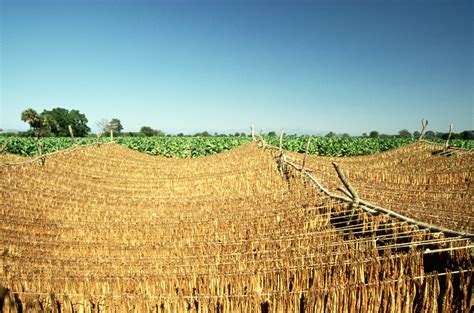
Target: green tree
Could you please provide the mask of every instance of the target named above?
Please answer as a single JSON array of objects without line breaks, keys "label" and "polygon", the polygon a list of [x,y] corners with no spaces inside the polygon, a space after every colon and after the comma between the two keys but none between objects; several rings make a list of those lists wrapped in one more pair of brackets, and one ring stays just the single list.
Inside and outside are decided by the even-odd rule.
[{"label": "green tree", "polygon": [[112,118],[110,122],[108,124],[108,128],[109,132],[111,129],[113,132],[117,134],[121,134],[121,132],[123,129],[123,127],[120,120],[117,118]]},{"label": "green tree", "polygon": [[343,138],[350,138],[350,135],[348,133],[344,133],[340,136]]},{"label": "green tree", "polygon": [[401,129],[403,130],[399,131],[399,137],[404,138],[411,138],[412,136],[410,132],[406,129]]},{"label": "green tree", "polygon": [[369,137],[374,138],[378,138],[379,136],[379,135],[378,131],[372,131],[369,133]]},{"label": "green tree", "polygon": [[75,136],[79,137],[83,137],[87,135],[90,131],[90,129],[87,125],[88,120],[85,115],[81,113],[77,110],[69,110],[62,108],[57,107],[51,110],[44,110],[41,114],[43,126],[50,129],[51,133],[57,136],[69,136],[69,131],[68,126],[71,125]]},{"label": "green tree", "polygon": [[276,136],[276,132],[274,131],[270,131],[268,134],[268,136]]},{"label": "green tree", "polygon": [[140,133],[141,133],[145,135],[146,136],[155,136],[157,131],[154,129],[148,126],[143,126],[142,128],[141,126]]},{"label": "green tree", "polygon": [[331,131],[324,136],[326,137],[336,137],[336,134],[333,132]]},{"label": "green tree", "polygon": [[419,131],[415,131],[413,134],[414,139],[419,139],[420,135],[420,132]]},{"label": "green tree", "polygon": [[160,130],[156,130],[148,126],[143,126],[142,128],[141,126],[140,132],[146,136],[164,136],[165,134],[164,132]]},{"label": "green tree", "polygon": [[470,131],[467,130],[460,133],[460,138],[464,140],[474,140],[474,130],[470,130]]},{"label": "green tree", "polygon": [[424,137],[423,138],[428,140],[436,138],[436,133],[433,131],[427,131],[424,135]]},{"label": "green tree", "polygon": [[57,123],[53,117],[41,114],[38,114],[34,109],[28,108],[30,109],[24,110],[21,114],[21,120],[30,124],[30,130],[34,131],[34,135],[38,137],[41,136],[46,136],[50,134],[52,129],[56,127]]},{"label": "green tree", "polygon": [[29,124],[31,129],[36,130],[37,130],[43,126],[41,125],[43,125],[41,116],[37,113],[34,109],[28,108],[21,113],[21,120]]},{"label": "green tree", "polygon": [[207,137],[211,136],[209,132],[207,131],[202,131],[204,132],[199,132],[194,135],[194,136],[198,136]]}]

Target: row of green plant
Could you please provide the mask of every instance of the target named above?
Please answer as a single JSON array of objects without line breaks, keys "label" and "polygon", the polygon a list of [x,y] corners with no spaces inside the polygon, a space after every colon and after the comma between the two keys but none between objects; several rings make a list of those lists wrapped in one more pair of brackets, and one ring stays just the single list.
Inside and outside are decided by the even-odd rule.
[{"label": "row of green plant", "polygon": [[[204,156],[221,152],[251,142],[251,137],[206,137],[197,136],[193,137],[116,137],[116,142],[128,148],[149,154],[170,157],[186,158]],[[366,155],[385,151],[415,142],[410,138],[398,138],[394,137],[384,138],[358,138],[351,137],[347,138],[335,137],[312,137],[309,151],[310,155],[333,156],[349,156]],[[5,152],[26,156],[34,156],[39,154],[37,139],[29,137],[0,137],[0,148]],[[44,154],[68,148],[73,145],[70,137],[47,137],[41,139]],[[285,136],[283,142],[283,149],[300,153],[305,152],[308,136]],[[474,148],[474,140],[456,140],[449,141],[452,146],[467,149]],[[85,137],[76,139],[76,144],[82,145],[98,142],[95,137]],[[275,146],[279,146],[279,137],[273,136],[264,136],[265,142]],[[109,138],[100,138],[102,143],[108,142]]]}]

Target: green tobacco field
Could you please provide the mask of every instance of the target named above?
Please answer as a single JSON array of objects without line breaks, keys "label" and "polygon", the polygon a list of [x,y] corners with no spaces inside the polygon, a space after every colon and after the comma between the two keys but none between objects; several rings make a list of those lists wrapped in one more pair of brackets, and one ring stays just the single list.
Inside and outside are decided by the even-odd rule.
[{"label": "green tobacco field", "polygon": [[[251,142],[252,138],[247,136],[239,137],[216,137],[205,137],[193,136],[191,137],[116,137],[115,141],[124,146],[148,154],[168,157],[189,158],[204,156],[221,152]],[[331,156],[348,156],[367,155],[392,149],[413,143],[415,139],[394,137],[382,138],[363,138],[355,137],[347,138],[333,137],[331,138],[314,136],[311,141],[309,151],[310,155]],[[5,152],[25,156],[33,156],[38,155],[38,146],[35,138],[27,137],[0,137],[0,148]],[[68,148],[73,145],[71,138],[67,137],[48,137],[40,139],[44,145],[43,152],[48,153]],[[285,136],[283,142],[283,149],[294,152],[305,152],[308,136]],[[474,148],[474,140],[451,140],[449,145],[460,148],[469,149]],[[97,139],[93,137],[76,138],[76,143],[80,145],[96,143]],[[266,143],[277,146],[279,145],[279,136],[264,136],[263,138]],[[103,138],[99,140],[103,143],[109,142],[109,138]],[[438,143],[445,142],[439,139]]]}]

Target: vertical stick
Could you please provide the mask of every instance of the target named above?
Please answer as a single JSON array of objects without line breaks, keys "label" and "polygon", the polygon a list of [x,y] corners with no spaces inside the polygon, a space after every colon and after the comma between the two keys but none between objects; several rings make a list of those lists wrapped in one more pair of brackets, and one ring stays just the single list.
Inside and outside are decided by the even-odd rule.
[{"label": "vertical stick", "polygon": [[261,129],[259,133],[259,138],[261,142],[263,147],[265,146],[265,143],[263,137],[263,129]]},{"label": "vertical stick", "polygon": [[39,157],[41,161],[41,165],[44,166],[45,164],[45,157],[43,155],[43,149],[44,145],[38,137],[37,139],[37,143],[38,147]]},{"label": "vertical stick", "polygon": [[102,133],[97,133],[96,136],[97,137],[96,142],[99,147],[101,143],[100,140],[100,139],[102,135]]},{"label": "vertical stick", "polygon": [[305,165],[307,157],[308,154],[311,141],[311,137],[309,135],[308,139],[305,153],[302,166],[302,171],[306,170],[305,169]]},{"label": "vertical stick", "polygon": [[73,144],[76,144],[75,139],[73,133],[73,131],[71,125],[68,125],[69,134],[70,134],[72,141]]},{"label": "vertical stick", "polygon": [[251,125],[251,130],[252,140],[255,141],[255,130],[254,125]]},{"label": "vertical stick", "polygon": [[40,157],[42,156],[42,151],[43,153],[42,148],[42,141],[41,143],[40,139],[37,139],[38,152]]},{"label": "vertical stick", "polygon": [[112,143],[113,139],[113,131],[114,130],[110,129],[110,140]]},{"label": "vertical stick", "polygon": [[422,126],[422,127],[418,141],[421,141],[423,137],[425,128],[426,128],[428,124],[428,120],[425,121],[423,118],[421,122]]},{"label": "vertical stick", "polygon": [[284,131],[282,128],[280,132],[280,136],[279,151],[281,155],[282,152],[282,147],[283,139]]},{"label": "vertical stick", "polygon": [[445,149],[448,149],[449,145],[450,137],[451,139],[453,125],[451,124],[450,124],[448,136],[445,144]]}]

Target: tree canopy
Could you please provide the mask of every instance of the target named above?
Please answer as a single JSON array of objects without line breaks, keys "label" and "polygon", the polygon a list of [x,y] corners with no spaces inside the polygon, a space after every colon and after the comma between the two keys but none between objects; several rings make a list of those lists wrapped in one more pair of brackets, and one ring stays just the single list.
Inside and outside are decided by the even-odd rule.
[{"label": "tree canopy", "polygon": [[108,130],[112,130],[115,133],[120,134],[123,129],[123,127],[120,120],[117,118],[112,118],[110,122],[108,124]]},{"label": "tree canopy", "polygon": [[380,136],[378,131],[372,131],[369,133],[369,137],[374,138],[376,138]]},{"label": "tree canopy", "polygon": [[154,129],[148,126],[143,126],[142,128],[141,126],[140,133],[141,133],[146,136],[164,136],[165,134],[163,131]]},{"label": "tree canopy", "polygon": [[406,129],[403,129],[399,131],[399,137],[404,138],[411,138],[412,136],[410,132]]},{"label": "tree canopy", "polygon": [[62,108],[55,108],[49,111],[45,109],[42,113],[38,114],[34,109],[28,108],[21,113],[21,120],[28,123],[31,129],[35,131],[35,136],[45,136],[49,135],[62,136],[68,136],[69,134],[68,126],[70,125],[72,128],[75,136],[82,137],[87,135],[90,131],[90,129],[87,125],[88,120],[85,115],[76,110],[69,110]]}]

